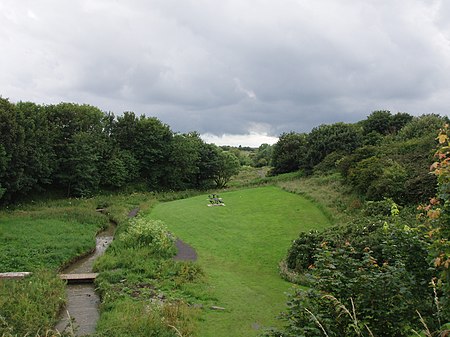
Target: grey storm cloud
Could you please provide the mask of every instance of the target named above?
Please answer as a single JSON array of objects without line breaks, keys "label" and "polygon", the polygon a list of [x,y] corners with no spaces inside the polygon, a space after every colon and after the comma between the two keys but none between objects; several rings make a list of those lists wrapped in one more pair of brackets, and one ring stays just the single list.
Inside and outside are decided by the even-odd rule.
[{"label": "grey storm cloud", "polygon": [[285,131],[308,131],[319,124],[339,121],[354,122],[379,109],[407,112],[416,115],[427,113],[447,114],[450,100],[450,5],[449,1],[401,0],[368,1],[348,0],[286,0],[277,2],[268,0],[202,0],[118,1],[102,0],[58,1],[54,0],[30,1],[1,0],[0,5],[0,95],[15,101],[21,100],[47,104],[65,101],[91,104],[118,114],[129,111],[157,117],[176,131],[184,132],[193,130],[214,135],[260,133],[276,136]]}]

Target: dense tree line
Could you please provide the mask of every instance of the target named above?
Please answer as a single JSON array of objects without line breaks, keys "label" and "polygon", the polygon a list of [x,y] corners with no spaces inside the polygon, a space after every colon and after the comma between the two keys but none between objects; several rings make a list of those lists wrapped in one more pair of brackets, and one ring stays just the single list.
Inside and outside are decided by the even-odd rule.
[{"label": "dense tree line", "polygon": [[196,132],[184,134],[175,133],[155,117],[137,116],[132,112],[126,112],[121,116],[103,112],[94,106],[69,103],[62,103],[55,105],[40,105],[29,102],[10,103],[7,99],[0,98],[0,203],[15,202],[19,198],[32,192],[48,190],[63,191],[66,196],[87,196],[101,189],[120,189],[127,185],[140,185],[152,190],[204,189],[213,186],[223,187],[239,169],[239,161],[233,153],[224,151],[215,145],[205,143]]},{"label": "dense tree line", "polygon": [[309,134],[291,132],[282,134],[277,143],[273,146],[272,163],[273,167],[271,172],[273,175],[301,170],[306,174],[340,172],[345,182],[361,195],[370,200],[381,200],[385,197],[389,197],[400,203],[412,203],[425,200],[433,195],[436,178],[428,173],[427,169],[433,160],[433,149],[436,143],[436,136],[438,129],[448,122],[448,118],[432,114],[415,117],[405,113],[392,114],[388,111],[375,111],[364,120],[354,124],[337,123],[330,125],[322,125],[313,129]]}]

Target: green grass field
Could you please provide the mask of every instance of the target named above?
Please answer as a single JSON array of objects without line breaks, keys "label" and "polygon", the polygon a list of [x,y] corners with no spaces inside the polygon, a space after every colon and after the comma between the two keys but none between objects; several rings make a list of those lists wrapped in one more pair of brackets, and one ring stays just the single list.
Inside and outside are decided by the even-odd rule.
[{"label": "green grass field", "polygon": [[0,218],[0,272],[29,271],[45,268],[56,270],[76,256],[84,253],[95,247],[95,234],[102,226],[106,226],[107,222],[106,217],[95,214],[79,214],[86,219],[76,219],[73,215],[79,211],[65,209],[63,210],[53,210],[52,215],[41,212],[16,212],[12,214],[3,214]]},{"label": "green grass field", "polygon": [[151,218],[163,220],[174,234],[194,247],[197,251],[199,258],[198,262],[206,273],[213,297],[217,299],[217,306],[224,307],[226,311],[215,311],[205,308],[199,328],[200,336],[253,336],[261,332],[259,328],[277,325],[276,317],[285,307],[286,298],[285,293],[292,287],[289,283],[281,279],[278,273],[278,263],[285,255],[291,243],[298,235],[300,231],[307,231],[311,229],[321,229],[329,225],[329,221],[314,204],[302,197],[282,190],[276,187],[262,187],[223,193],[220,195],[224,200],[226,207],[207,207],[208,201],[206,195],[165,203],[158,204],[150,213]]}]

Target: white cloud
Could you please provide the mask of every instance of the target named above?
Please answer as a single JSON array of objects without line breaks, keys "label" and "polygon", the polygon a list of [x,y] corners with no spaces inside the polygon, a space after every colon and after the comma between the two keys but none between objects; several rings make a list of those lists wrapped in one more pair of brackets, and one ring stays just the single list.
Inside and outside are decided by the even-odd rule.
[{"label": "white cloud", "polygon": [[200,137],[207,143],[211,143],[215,144],[219,146],[225,145],[239,147],[239,146],[246,147],[251,147],[256,148],[265,143],[272,145],[278,141],[277,137],[270,136],[266,134],[251,133],[249,134],[244,134],[240,135],[236,134],[224,134],[219,136],[211,134],[204,134]]}]

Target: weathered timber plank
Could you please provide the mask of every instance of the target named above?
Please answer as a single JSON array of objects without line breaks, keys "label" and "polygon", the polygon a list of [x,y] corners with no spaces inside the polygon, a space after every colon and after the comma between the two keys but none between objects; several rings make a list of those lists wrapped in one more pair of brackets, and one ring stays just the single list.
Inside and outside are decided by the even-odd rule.
[{"label": "weathered timber plank", "polygon": [[0,273],[0,279],[20,279],[25,277],[31,274],[31,272],[6,272],[4,273]]},{"label": "weathered timber plank", "polygon": [[82,274],[61,274],[59,275],[62,280],[66,280],[69,283],[82,283],[87,282],[85,283],[93,282],[97,276],[99,274],[97,273],[84,273]]}]

